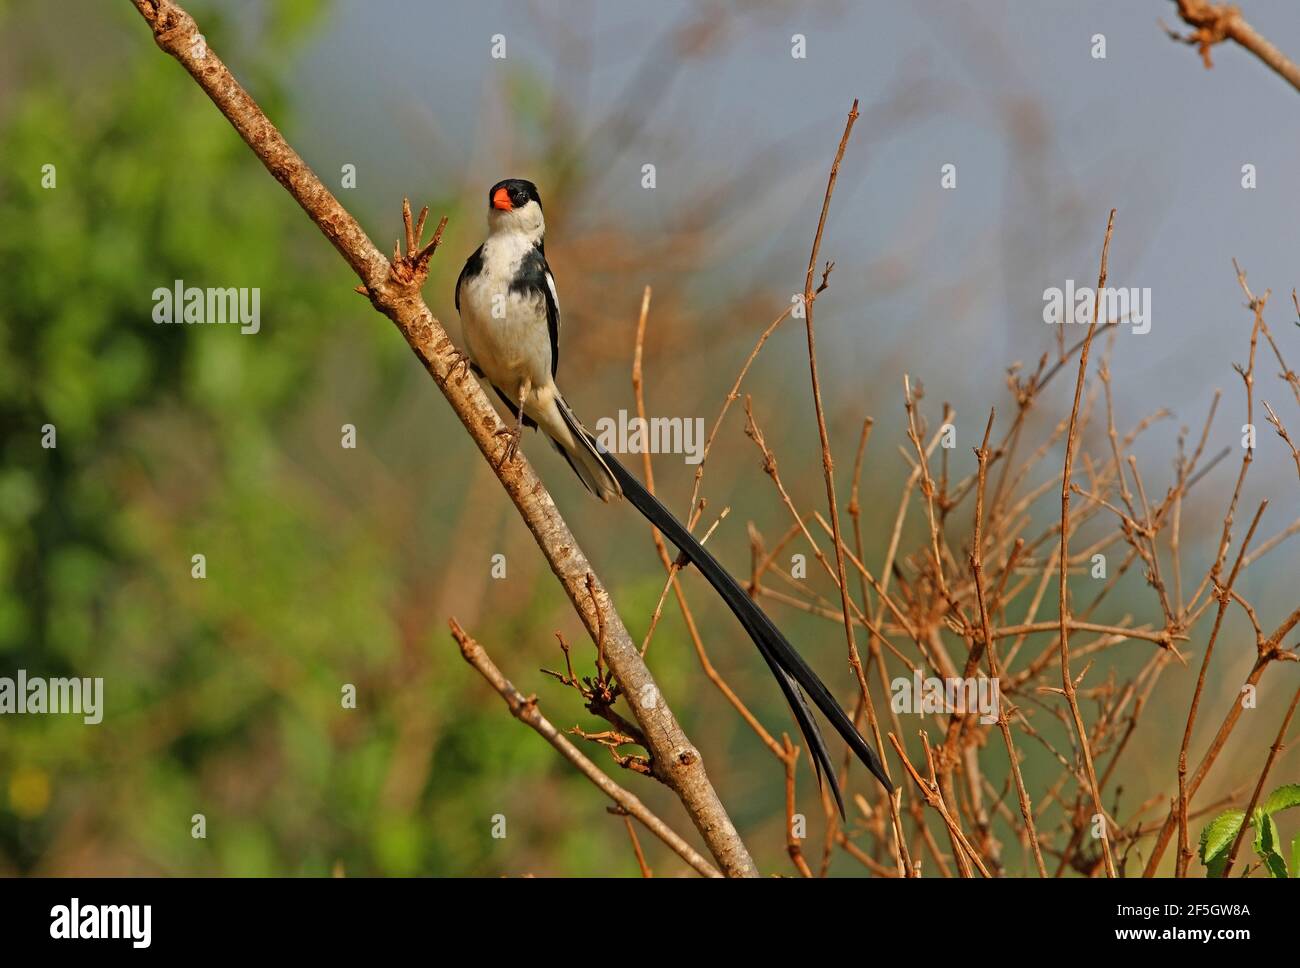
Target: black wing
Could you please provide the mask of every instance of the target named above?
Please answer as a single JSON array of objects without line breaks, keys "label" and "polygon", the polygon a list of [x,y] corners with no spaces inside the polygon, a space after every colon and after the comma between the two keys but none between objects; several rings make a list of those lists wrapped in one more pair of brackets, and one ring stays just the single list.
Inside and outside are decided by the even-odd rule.
[{"label": "black wing", "polygon": [[547,285],[545,295],[547,310],[548,327],[552,356],[551,372],[554,379],[558,366],[558,343],[560,320],[560,311],[557,292],[553,276],[548,266],[545,273]]},{"label": "black wing", "polygon": [[468,277],[478,276],[483,270],[483,260],[482,256],[483,246],[481,245],[467,260],[456,282],[454,297],[455,307],[459,313],[459,296],[462,283]]},{"label": "black wing", "polygon": [[510,287],[510,291],[541,296],[545,303],[550,344],[552,356],[551,373],[554,378],[558,368],[558,343],[560,319],[560,311],[555,283],[540,243],[528,252],[522,261],[515,278]]}]

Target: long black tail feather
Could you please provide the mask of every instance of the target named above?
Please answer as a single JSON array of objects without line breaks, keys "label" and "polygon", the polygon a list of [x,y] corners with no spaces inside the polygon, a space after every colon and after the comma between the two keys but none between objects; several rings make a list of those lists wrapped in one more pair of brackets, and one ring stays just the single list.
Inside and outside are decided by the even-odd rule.
[{"label": "long black tail feather", "polygon": [[746,630],[775,675],[808,745],[820,783],[823,773],[829,781],[842,817],[844,808],[834,769],[824,740],[805,698],[805,692],[867,768],[890,793],[892,786],[880,760],[823,683],[765,613],[738,583],[679,521],[610,453],[602,451],[601,456],[629,500],[701,573],[722,598]]}]

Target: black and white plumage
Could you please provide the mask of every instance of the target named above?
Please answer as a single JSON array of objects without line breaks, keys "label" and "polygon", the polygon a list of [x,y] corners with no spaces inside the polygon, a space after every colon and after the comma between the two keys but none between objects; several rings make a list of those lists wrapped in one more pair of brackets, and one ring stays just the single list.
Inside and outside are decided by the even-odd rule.
[{"label": "black and white plumage", "polygon": [[515,439],[523,426],[539,426],[568,461],[587,488],[606,502],[620,495],[619,486],[596,446],[582,429],[553,382],[558,365],[559,303],[557,290],[544,253],[544,220],[538,189],[529,181],[511,179],[494,185],[489,194],[489,237],[467,261],[458,279],[455,298],[470,359],[517,416]]},{"label": "black and white plumage", "polygon": [[757,604],[690,532],[611,454],[605,452],[579,422],[556,387],[560,309],[557,290],[544,253],[545,223],[537,187],[526,180],[511,179],[494,184],[488,195],[488,238],[468,259],[458,279],[455,296],[469,356],[476,373],[487,379],[516,417],[512,449],[525,426],[538,426],[567,460],[587,488],[606,502],[623,495],[701,572],[739,620],[773,672],[807,742],[818,778],[827,777],[842,815],[843,805],[830,755],[807,700],[806,693],[887,791],[892,789],[881,762],[827,688]]}]

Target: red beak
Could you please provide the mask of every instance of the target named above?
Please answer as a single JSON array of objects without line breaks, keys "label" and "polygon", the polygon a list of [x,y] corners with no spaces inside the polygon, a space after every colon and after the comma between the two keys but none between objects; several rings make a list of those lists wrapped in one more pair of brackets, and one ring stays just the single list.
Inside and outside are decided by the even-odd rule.
[{"label": "red beak", "polygon": [[498,188],[493,196],[492,204],[495,209],[506,211],[511,211],[513,206],[506,188]]}]

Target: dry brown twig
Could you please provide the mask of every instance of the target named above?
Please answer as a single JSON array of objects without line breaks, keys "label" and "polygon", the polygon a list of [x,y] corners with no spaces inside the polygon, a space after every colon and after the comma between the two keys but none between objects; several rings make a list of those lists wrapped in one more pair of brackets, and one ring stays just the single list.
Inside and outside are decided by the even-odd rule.
[{"label": "dry brown twig", "polygon": [[[990,455],[988,444],[995,417],[995,411],[991,411],[982,443],[976,451],[979,476],[977,490],[973,544],[970,556],[970,565],[974,579],[980,616],[982,640],[988,656],[990,676],[995,680],[1001,680],[1001,671],[998,663],[996,643],[993,637],[988,602],[986,598],[983,577],[983,518],[988,459]],[[1008,721],[1005,707],[999,704],[998,725],[1003,736],[1022,814],[1039,875],[1045,878],[1046,872],[1033,819],[1032,805],[1020,769],[1020,763]]]},{"label": "dry brown twig", "polygon": [[1263,793],[1268,776],[1278,756],[1283,748],[1287,732],[1300,700],[1300,687],[1294,694],[1263,766],[1249,802],[1243,814],[1243,820],[1231,847],[1223,869],[1220,876],[1225,879],[1229,878],[1246,831],[1252,824],[1256,808]]},{"label": "dry brown twig", "polygon": [[634,826],[631,821],[631,815],[621,807],[609,807],[609,812],[622,817],[642,876],[647,879],[653,878],[653,872],[647,862]]},{"label": "dry brown twig", "polygon": [[[697,872],[707,877],[721,877],[720,873],[674,831],[647,808],[637,797],[618,785],[577,749],[542,714],[534,696],[525,696],[516,689],[493,662],[483,647],[464,631],[453,617],[448,624],[465,660],[500,694],[514,716],[538,733],[615,803],[621,811],[637,819]],[[647,870],[638,845],[637,852],[642,869]]]},{"label": "dry brown twig", "polygon": [[[1087,368],[1091,338],[1095,333],[1101,309],[1101,294],[1106,284],[1109,247],[1113,231],[1115,212],[1112,208],[1108,221],[1102,252],[1098,286],[1088,333],[1080,356],[1079,371],[1066,441],[1066,450],[1061,495],[1061,539],[1059,580],[1060,650],[1062,685],[1073,719],[1082,754],[1091,794],[1094,814],[1104,824],[1108,822],[1102,804],[1087,733],[1077,701],[1074,681],[1071,675],[1068,639],[1070,616],[1068,585],[1068,550],[1071,471],[1076,440],[1076,424]],[[1109,830],[1104,830],[1099,838],[1107,875],[1113,878],[1116,872],[1109,844]]]},{"label": "dry brown twig", "polygon": [[983,877],[987,878],[991,876],[979,854],[970,843],[946,802],[937,777],[934,756],[927,738],[923,730],[921,734],[929,777],[924,779],[907,758],[899,740],[891,732],[889,739],[906,771],[916,785],[926,803],[935,809],[948,829],[956,847],[955,856],[965,878],[973,875],[969,864],[973,863]]},{"label": "dry brown twig", "polygon": [[[1231,586],[1248,560],[1245,553],[1267,503],[1262,503],[1240,548],[1226,586],[1219,581],[1231,541],[1231,529],[1244,482],[1254,459],[1254,447],[1246,447],[1236,481],[1225,515],[1216,558],[1191,601],[1196,602],[1204,590],[1206,597],[1200,608],[1201,612],[1216,600],[1219,604],[1189,711],[1178,763],[1178,793],[1158,834],[1144,869],[1144,877],[1154,876],[1167,845],[1176,831],[1180,837],[1175,872],[1184,875],[1190,863],[1191,853],[1187,823],[1187,805],[1214,764],[1238,721],[1243,708],[1240,702],[1234,702],[1191,778],[1187,780],[1187,754],[1210,659],[1228,604],[1233,600]],[[1247,365],[1235,367],[1244,384],[1247,425],[1253,425],[1256,351],[1259,337],[1265,326],[1264,311],[1270,295],[1267,291],[1258,297],[1250,290],[1245,271],[1233,260],[1237,278],[1253,317]],[[1295,660],[1296,654],[1278,649],[1281,638],[1289,631],[1288,618],[1272,637],[1260,637],[1257,660],[1250,670],[1243,688],[1257,686],[1265,669],[1275,660]]]},{"label": "dry brown twig", "polygon": [[1300,68],[1247,22],[1236,5],[1211,3],[1206,0],[1175,0],[1180,18],[1193,29],[1189,35],[1182,35],[1166,27],[1166,33],[1176,41],[1197,47],[1207,70],[1213,67],[1211,49],[1215,45],[1230,39],[1253,54],[1300,92]]}]

